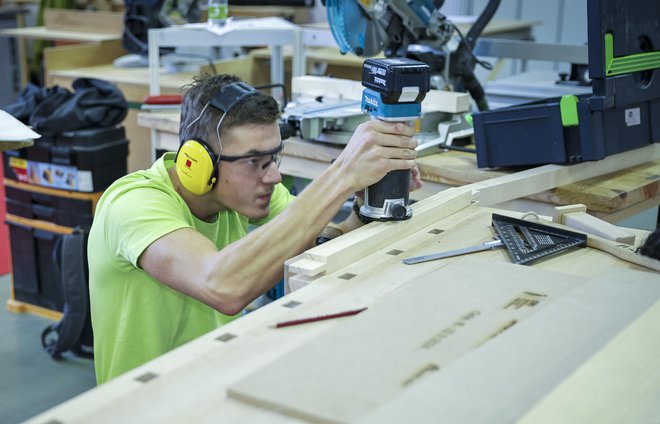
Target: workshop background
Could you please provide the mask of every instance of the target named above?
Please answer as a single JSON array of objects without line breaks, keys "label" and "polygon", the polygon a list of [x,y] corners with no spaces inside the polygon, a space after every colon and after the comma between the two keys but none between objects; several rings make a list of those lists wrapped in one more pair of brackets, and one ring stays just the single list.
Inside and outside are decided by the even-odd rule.
[{"label": "workshop background", "polygon": [[[29,313],[15,313],[4,307],[4,302],[10,298],[11,268],[8,228],[5,222],[5,187],[0,183],[0,284],[0,369],[0,423],[14,423],[22,421],[71,398],[95,386],[93,364],[91,360],[68,354],[60,361],[53,360],[41,346],[41,333],[53,320]],[[503,0],[494,18],[530,21],[535,21],[532,31],[534,40],[541,43],[585,44],[587,39],[587,19],[586,0],[565,1],[523,0]],[[559,78],[559,73],[570,73],[570,64],[556,62],[538,61],[507,60],[493,72],[477,68],[477,77],[488,90],[489,84],[529,73],[553,80]],[[0,107],[13,103],[17,99],[22,87],[19,70],[20,64],[16,41],[10,37],[0,37],[0,98]],[[0,0],[0,28],[16,27],[17,15],[13,13],[2,14],[3,10],[19,6],[25,11],[20,14],[21,24],[28,27],[37,25],[38,3],[28,0]],[[477,14],[486,6],[487,0],[446,0],[442,10],[447,16]],[[313,22],[326,22],[324,7],[317,1],[311,14]],[[121,11],[121,5],[109,4],[109,9]],[[634,222],[625,221],[618,225],[641,226]],[[30,39],[29,45],[36,48],[39,43]],[[485,58],[494,62],[496,58]],[[232,0],[229,4],[231,14]]]}]

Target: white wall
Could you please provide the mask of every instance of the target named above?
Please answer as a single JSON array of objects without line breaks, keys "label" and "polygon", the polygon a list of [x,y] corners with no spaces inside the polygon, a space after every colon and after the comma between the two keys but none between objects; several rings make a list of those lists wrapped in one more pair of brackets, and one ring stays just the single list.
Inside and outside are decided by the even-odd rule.
[{"label": "white wall", "polygon": [[[587,0],[502,0],[494,19],[513,19],[536,22],[533,32],[536,41],[543,43],[576,44],[587,44]],[[453,8],[458,6],[461,14],[477,15],[481,12],[488,2],[487,0],[447,0],[442,8]],[[540,69],[562,71],[570,70],[570,65],[538,61],[532,61],[528,63],[528,69]],[[521,65],[517,63],[512,66],[511,72],[520,71]]]}]

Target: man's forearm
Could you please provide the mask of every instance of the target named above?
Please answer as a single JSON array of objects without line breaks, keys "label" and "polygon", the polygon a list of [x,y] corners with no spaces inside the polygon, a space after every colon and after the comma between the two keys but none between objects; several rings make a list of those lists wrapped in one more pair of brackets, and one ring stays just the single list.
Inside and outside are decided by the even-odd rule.
[{"label": "man's forearm", "polygon": [[228,291],[236,295],[238,303],[246,305],[275,284],[281,278],[284,261],[299,254],[313,245],[317,236],[336,214],[354,189],[344,184],[337,170],[331,166],[325,173],[315,180],[280,214],[270,222],[253,231],[244,238],[228,246],[217,254],[214,290],[218,295],[227,295]]}]

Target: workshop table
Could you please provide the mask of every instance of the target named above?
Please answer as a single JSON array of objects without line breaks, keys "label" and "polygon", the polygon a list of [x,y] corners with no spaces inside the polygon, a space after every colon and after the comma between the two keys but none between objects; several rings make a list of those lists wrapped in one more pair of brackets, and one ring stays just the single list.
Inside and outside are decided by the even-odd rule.
[{"label": "workshop table", "polygon": [[[554,206],[580,203],[585,204],[589,213],[609,222],[617,222],[656,207],[660,204],[660,160],[651,160],[616,172],[607,172],[579,181],[539,191],[520,199],[510,200],[496,205],[501,208],[524,211],[531,210],[551,217]],[[421,190],[411,193],[411,197],[416,200],[428,197],[449,187],[462,186],[471,183],[482,182],[513,174],[518,170],[502,169],[478,169],[475,154],[455,151],[449,151],[417,158],[424,185]],[[341,146],[307,141],[295,137],[286,140],[280,169],[283,174],[301,178],[312,179],[320,175],[341,152]],[[143,113],[138,114],[138,125],[155,130],[157,142],[153,149],[177,151],[179,143],[178,137],[179,117],[178,112],[158,113]],[[572,165],[578,167],[597,166],[597,162]]]},{"label": "workshop table", "polygon": [[[660,323],[660,280],[657,273],[591,247],[564,252],[529,266],[511,264],[505,251],[498,250],[411,266],[401,264],[402,257],[477,244],[492,238],[491,214],[508,212],[469,204],[471,199],[453,189],[414,204],[415,214],[429,224],[419,227],[419,220],[383,223],[376,222],[315,248],[308,256],[327,261],[329,269],[303,287],[282,298],[34,418],[30,423],[59,422],[73,423],[212,422],[253,423],[436,422],[441,415],[448,422],[569,422],[635,422],[635,418],[657,416],[660,411],[660,341],[649,336]],[[359,309],[369,308],[354,316],[274,329],[277,323]],[[660,262],[646,258],[659,270]],[[295,258],[288,269],[299,267]]]}]

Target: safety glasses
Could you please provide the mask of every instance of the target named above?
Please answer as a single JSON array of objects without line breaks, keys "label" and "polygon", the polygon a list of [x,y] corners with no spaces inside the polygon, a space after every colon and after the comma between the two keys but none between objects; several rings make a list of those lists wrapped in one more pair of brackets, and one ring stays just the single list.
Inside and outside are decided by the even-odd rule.
[{"label": "safety glasses", "polygon": [[278,169],[281,161],[281,153],[284,147],[283,143],[281,143],[277,148],[268,151],[258,152],[251,152],[244,155],[238,155],[234,156],[226,155],[222,155],[219,159],[219,161],[234,163],[242,170],[244,174],[254,175],[255,174],[261,178],[266,174],[271,164],[275,164]]}]

